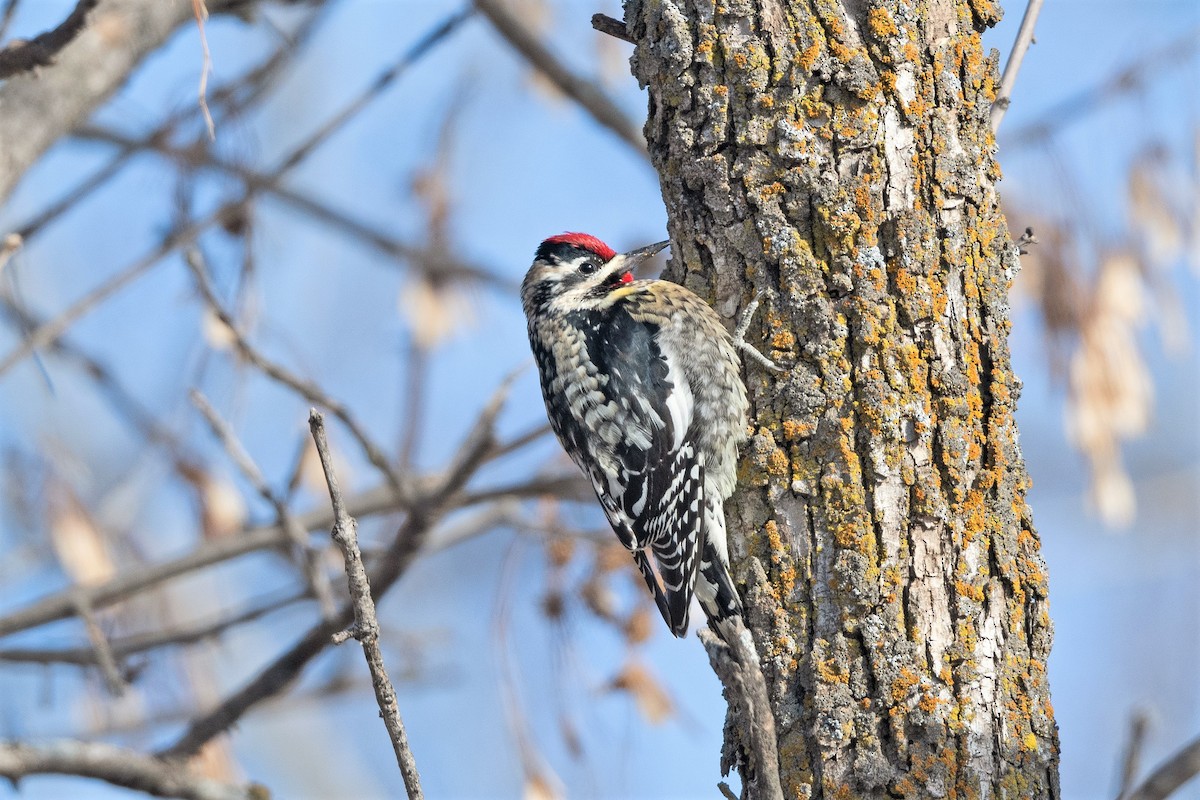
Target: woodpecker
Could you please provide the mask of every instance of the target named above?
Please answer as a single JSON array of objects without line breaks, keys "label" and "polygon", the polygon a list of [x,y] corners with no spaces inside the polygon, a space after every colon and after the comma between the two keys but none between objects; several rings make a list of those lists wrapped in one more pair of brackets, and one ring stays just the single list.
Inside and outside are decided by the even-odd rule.
[{"label": "woodpecker", "polygon": [[629,549],[667,625],[675,636],[685,636],[693,592],[719,634],[723,623],[743,608],[730,576],[723,504],[735,488],[738,445],[745,440],[748,403],[735,341],[711,307],[687,289],[663,280],[634,280],[636,265],[669,245],[665,241],[619,255],[596,237],[580,233],[566,233],[543,240],[523,281],[521,295],[548,416],[561,445],[590,480],[606,516],[621,543]]}]

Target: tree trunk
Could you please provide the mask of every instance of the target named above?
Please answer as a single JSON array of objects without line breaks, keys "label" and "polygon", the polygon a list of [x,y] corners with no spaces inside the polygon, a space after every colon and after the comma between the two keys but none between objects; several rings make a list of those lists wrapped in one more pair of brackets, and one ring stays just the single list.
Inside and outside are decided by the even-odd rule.
[{"label": "tree trunk", "polygon": [[[743,463],[739,490],[728,504],[734,572],[747,597],[747,619],[760,653],[775,722],[779,765],[750,765],[777,771],[785,797],[1031,798],[1058,797],[1058,742],[1045,671],[1052,637],[1045,568],[1025,497],[1028,485],[1012,416],[1020,385],[1009,364],[1008,288],[1018,258],[998,205],[989,112],[995,96],[996,56],[984,56],[979,33],[1001,15],[991,0],[752,0],[630,0],[625,13],[636,48],[633,72],[650,91],[646,139],[661,180],[676,252],[667,275],[707,297],[730,319],[760,288],[767,291],[749,338],[785,368],[777,375],[748,363],[754,433]],[[728,727],[728,750],[748,738]],[[733,707],[740,689],[730,681],[725,688]],[[745,796],[763,785],[743,779]]]}]

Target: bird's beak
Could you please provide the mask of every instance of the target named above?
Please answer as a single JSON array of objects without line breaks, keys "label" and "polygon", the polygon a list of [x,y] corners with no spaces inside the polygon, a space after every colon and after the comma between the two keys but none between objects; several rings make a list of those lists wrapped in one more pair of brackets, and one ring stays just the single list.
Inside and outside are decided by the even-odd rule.
[{"label": "bird's beak", "polygon": [[671,244],[669,240],[649,245],[626,253],[623,256],[627,265],[632,266],[658,253]]},{"label": "bird's beak", "polygon": [[663,241],[633,250],[615,257],[609,263],[615,283],[626,284],[633,282],[633,272],[640,263],[663,250],[669,245],[670,241]]}]

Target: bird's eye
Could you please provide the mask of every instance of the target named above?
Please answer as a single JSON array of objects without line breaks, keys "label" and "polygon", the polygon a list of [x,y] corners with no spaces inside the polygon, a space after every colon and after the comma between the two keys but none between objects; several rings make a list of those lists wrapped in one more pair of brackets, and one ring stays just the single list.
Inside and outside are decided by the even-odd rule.
[{"label": "bird's eye", "polygon": [[585,275],[590,275],[596,272],[597,268],[596,264],[591,261],[584,261],[578,268],[581,273]]}]

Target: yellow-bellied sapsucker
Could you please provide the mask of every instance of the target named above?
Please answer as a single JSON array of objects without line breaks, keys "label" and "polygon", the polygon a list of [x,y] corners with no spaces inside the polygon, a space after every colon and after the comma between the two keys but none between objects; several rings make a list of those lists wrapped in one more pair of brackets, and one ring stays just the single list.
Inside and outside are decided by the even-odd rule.
[{"label": "yellow-bellied sapsucker", "polygon": [[630,549],[665,621],[676,636],[685,636],[693,591],[714,625],[741,612],[741,603],[729,574],[723,502],[735,488],[738,445],[746,438],[747,398],[734,341],[712,308],[682,286],[661,280],[634,280],[631,269],[669,244],[663,242],[620,255],[592,235],[567,233],[542,241],[521,288],[522,300],[549,419],[562,446],[590,479],[606,516],[621,542]]}]

